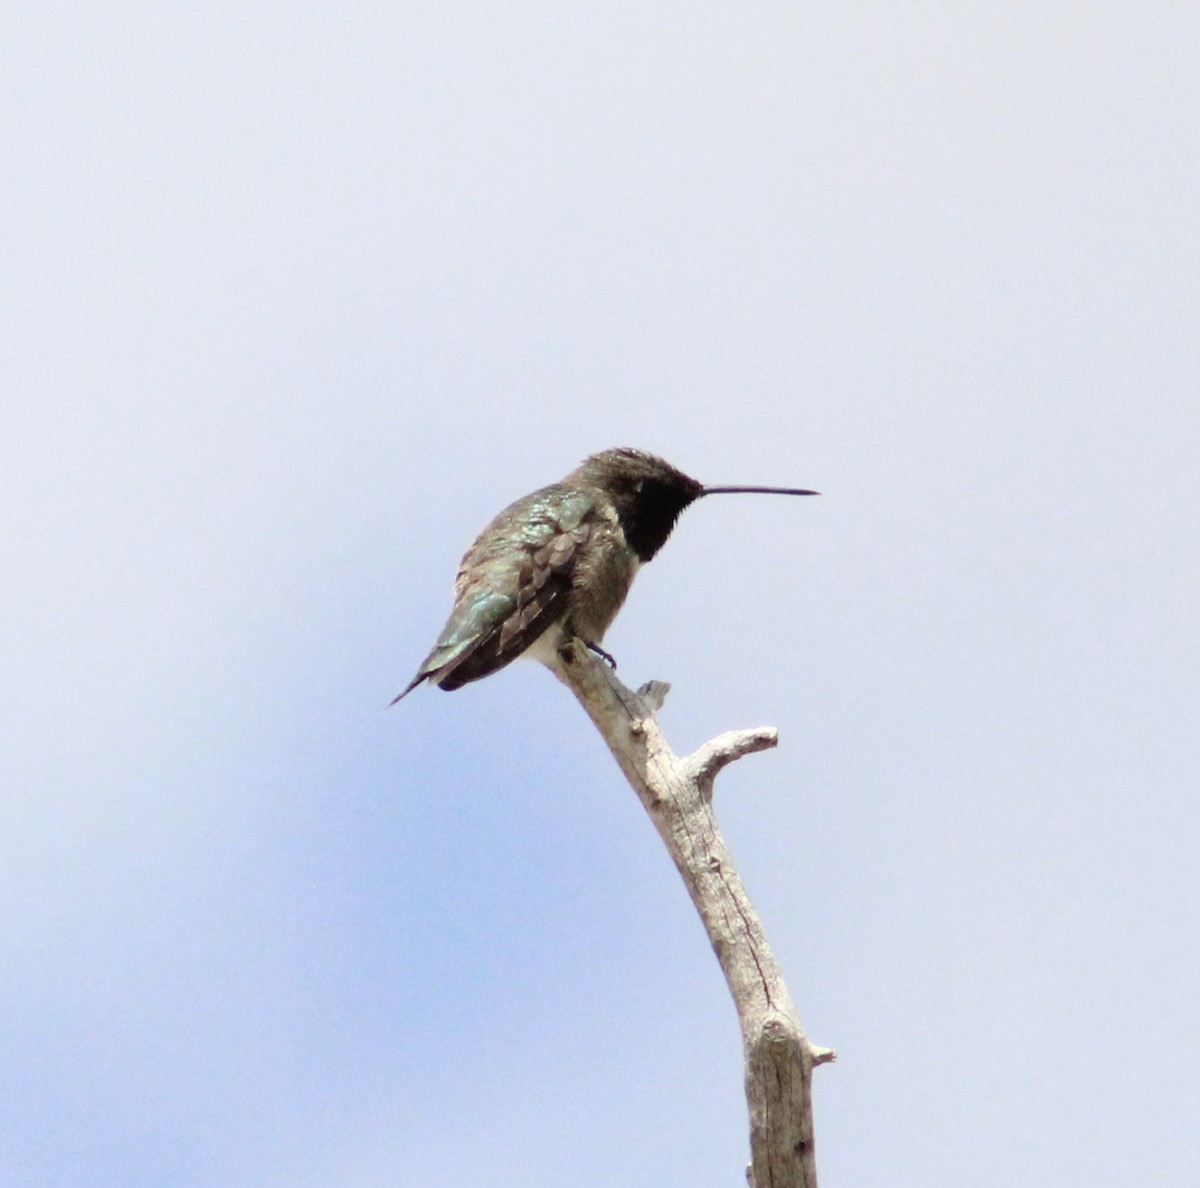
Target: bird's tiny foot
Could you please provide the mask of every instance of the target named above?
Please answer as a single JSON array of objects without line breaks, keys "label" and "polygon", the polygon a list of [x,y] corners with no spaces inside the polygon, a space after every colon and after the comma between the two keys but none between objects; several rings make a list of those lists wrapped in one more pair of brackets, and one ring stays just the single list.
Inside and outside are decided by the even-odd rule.
[{"label": "bird's tiny foot", "polygon": [[597,644],[593,642],[584,640],[585,646],[591,651],[603,658],[610,666],[614,672],[617,668],[617,664],[613,656],[606,651]]}]

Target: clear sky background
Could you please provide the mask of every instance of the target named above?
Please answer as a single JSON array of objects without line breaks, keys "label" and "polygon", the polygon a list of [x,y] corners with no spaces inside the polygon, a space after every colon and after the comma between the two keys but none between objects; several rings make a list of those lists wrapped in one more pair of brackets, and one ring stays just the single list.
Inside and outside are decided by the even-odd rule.
[{"label": "clear sky background", "polygon": [[547,672],[528,663],[450,696],[426,688],[385,712],[442,627],[457,558],[494,511],[603,447],[636,444],[708,482],[813,485],[820,500],[717,499],[689,510],[606,639],[627,681],[671,680],[663,724],[680,752],[729,727],[778,725],[780,749],[739,762],[717,785],[718,813],[813,1039],[842,1053],[815,1078],[819,1165],[827,1185],[1194,1187],[1200,1180],[1200,531],[1200,18],[1194,5],[970,4],[47,3],[11,5],[0,19],[0,539],[0,1182],[20,1188],[486,1188],[741,1185],[747,1150],[738,1030],[715,959],[650,824],[577,706]]}]

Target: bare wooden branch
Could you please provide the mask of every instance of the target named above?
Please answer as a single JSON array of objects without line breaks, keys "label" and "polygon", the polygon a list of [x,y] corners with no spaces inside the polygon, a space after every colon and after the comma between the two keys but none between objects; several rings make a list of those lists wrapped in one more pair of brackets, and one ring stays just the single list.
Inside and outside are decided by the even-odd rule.
[{"label": "bare wooden branch", "polygon": [[729,732],[703,745],[693,755],[680,759],[669,747],[654,716],[670,686],[653,681],[635,693],[624,686],[608,666],[575,640],[561,650],[554,672],[572,690],[602,735],[657,828],[702,919],[736,1005],[742,1034],[750,1125],[751,1164],[746,1173],[751,1188],[817,1188],[811,1097],[811,1068],[836,1058],[832,1049],[814,1047],[805,1036],[757,914],[750,903],[716,823],[712,808],[712,786],[719,771],[739,757],[777,745],[773,727]]}]

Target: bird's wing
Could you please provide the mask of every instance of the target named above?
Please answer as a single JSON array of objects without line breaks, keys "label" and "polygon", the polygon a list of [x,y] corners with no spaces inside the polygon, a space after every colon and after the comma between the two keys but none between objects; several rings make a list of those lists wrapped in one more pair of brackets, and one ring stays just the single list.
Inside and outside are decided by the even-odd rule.
[{"label": "bird's wing", "polygon": [[590,502],[576,491],[552,486],[518,501],[497,516],[464,555],[455,585],[456,596],[452,613],[436,643],[411,683],[395,700],[399,699],[427,678],[448,691],[495,672],[520,655],[565,613],[576,561],[597,525]]}]

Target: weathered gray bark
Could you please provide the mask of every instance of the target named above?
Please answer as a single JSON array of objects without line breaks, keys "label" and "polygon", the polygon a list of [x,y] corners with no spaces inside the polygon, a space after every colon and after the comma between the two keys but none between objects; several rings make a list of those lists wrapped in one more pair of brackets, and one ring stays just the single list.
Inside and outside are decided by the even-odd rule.
[{"label": "weathered gray bark", "polygon": [[836,1058],[831,1050],[814,1047],[806,1038],[759,919],[748,898],[715,821],[712,807],[713,783],[720,770],[739,757],[777,745],[774,727],[724,733],[685,758],[674,755],[654,718],[669,687],[653,681],[635,693],[624,686],[608,666],[575,640],[561,651],[555,673],[572,690],[600,732],[653,821],[687,887],[707,931],[735,1003],[742,1031],[750,1125],[751,1162],[746,1175],[752,1188],[817,1188],[811,1097],[812,1066]]}]

